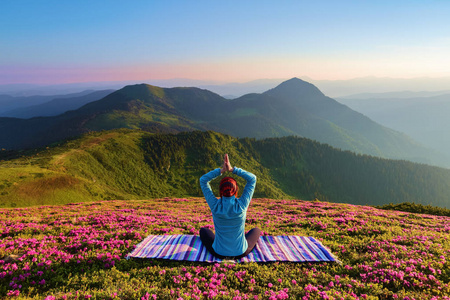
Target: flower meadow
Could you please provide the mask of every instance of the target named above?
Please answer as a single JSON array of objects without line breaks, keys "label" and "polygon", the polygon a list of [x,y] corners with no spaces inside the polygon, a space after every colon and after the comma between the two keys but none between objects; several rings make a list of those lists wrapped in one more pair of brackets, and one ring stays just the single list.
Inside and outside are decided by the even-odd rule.
[{"label": "flower meadow", "polygon": [[107,201],[91,203],[79,203],[60,206],[47,206],[7,209],[0,209],[0,297],[4,299],[189,299],[450,299],[450,218],[446,217],[382,210],[371,207],[314,201],[253,199],[247,214],[247,230],[258,225],[264,235],[297,235],[312,236],[319,240],[337,256],[341,263],[237,263],[225,262],[213,264],[142,259],[125,259],[128,253],[149,234],[196,234],[203,225],[213,228],[212,218],[204,199],[197,198],[183,199],[165,199],[126,201]]}]

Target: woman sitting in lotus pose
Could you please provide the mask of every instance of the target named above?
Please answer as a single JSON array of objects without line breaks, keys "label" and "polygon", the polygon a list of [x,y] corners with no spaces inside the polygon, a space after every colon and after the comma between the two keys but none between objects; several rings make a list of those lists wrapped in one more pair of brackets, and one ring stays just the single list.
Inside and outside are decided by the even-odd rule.
[{"label": "woman sitting in lotus pose", "polygon": [[[207,173],[200,178],[200,185],[206,201],[209,206],[212,213],[216,235],[208,228],[200,228],[200,237],[202,242],[210,253],[219,258],[241,258],[249,254],[256,244],[261,232],[259,228],[254,228],[245,235],[245,225],[247,209],[252,198],[256,184],[256,177],[255,175],[240,168],[232,167],[229,161],[228,154],[225,154],[223,166]],[[230,172],[245,179],[246,183],[241,197],[237,199],[238,189],[236,181],[231,177],[224,177],[220,182],[220,199],[216,198],[213,193],[210,186],[210,181],[226,172]]]}]

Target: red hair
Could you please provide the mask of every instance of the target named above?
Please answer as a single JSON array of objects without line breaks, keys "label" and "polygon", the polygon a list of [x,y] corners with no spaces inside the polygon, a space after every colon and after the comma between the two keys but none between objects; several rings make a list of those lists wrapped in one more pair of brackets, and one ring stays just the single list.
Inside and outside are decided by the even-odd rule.
[{"label": "red hair", "polygon": [[225,177],[221,180],[219,190],[220,188],[220,196],[230,197],[234,195],[237,196],[239,188],[235,179],[231,177]]}]

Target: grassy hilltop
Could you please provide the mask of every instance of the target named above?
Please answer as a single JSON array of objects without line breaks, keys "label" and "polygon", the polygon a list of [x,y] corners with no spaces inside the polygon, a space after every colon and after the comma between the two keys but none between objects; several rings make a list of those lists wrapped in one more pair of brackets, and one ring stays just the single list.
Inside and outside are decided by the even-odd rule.
[{"label": "grassy hilltop", "polygon": [[[255,197],[313,199],[368,205],[384,205],[390,203],[410,202],[450,208],[450,170],[407,162],[382,159],[339,150],[310,140],[296,137],[273,138],[258,140],[245,138],[239,139],[211,131],[203,132],[198,131],[175,134],[153,134],[138,130],[119,129],[110,131],[94,132],[58,145],[27,152],[0,151],[0,207],[10,207],[51,204],[62,204],[75,202],[117,199],[142,199],[167,197],[202,196],[198,181],[200,176],[210,170],[220,166],[224,153],[229,153],[232,164],[251,171],[257,175],[258,181]],[[238,178],[240,185],[245,184]]]},{"label": "grassy hilltop", "polygon": [[450,218],[393,211],[385,211],[370,207],[313,201],[262,199],[253,199],[247,214],[247,231],[254,226],[261,228],[264,234],[313,236],[327,246],[343,263],[326,263],[208,264],[151,260],[125,260],[126,255],[148,234],[197,234],[201,226],[212,226],[212,217],[203,198],[165,198],[163,199],[126,201],[117,200],[54,206],[46,206],[10,209],[0,209],[0,225],[3,229],[0,236],[0,299],[145,299],[382,299],[450,299],[450,267],[448,259],[450,255]]},{"label": "grassy hilltop", "polygon": [[267,170],[258,163],[237,139],[212,132],[196,132],[177,135],[156,135],[137,130],[114,130],[99,133],[95,132],[57,146],[37,150],[30,153],[3,153],[4,159],[0,164],[0,202],[2,206],[23,206],[49,204],[60,204],[84,201],[119,199],[143,199],[170,196],[176,197],[187,196],[202,196],[198,181],[199,177],[211,169],[218,167],[224,151],[228,151],[235,164],[254,171],[260,179],[257,195],[278,198],[286,196],[270,177]]}]

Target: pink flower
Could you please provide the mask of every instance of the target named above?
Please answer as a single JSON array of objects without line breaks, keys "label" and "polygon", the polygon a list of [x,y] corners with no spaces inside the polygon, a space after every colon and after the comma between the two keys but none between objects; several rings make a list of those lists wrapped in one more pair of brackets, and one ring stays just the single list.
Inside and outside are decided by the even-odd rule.
[{"label": "pink flower", "polygon": [[9,292],[8,290],[7,296],[19,296],[20,292],[19,290],[10,290]]},{"label": "pink flower", "polygon": [[268,287],[271,288],[273,287],[273,284],[272,283],[268,283]]},{"label": "pink flower", "polygon": [[304,289],[307,291],[318,291],[318,288],[310,284],[308,284]]}]

